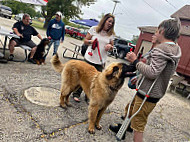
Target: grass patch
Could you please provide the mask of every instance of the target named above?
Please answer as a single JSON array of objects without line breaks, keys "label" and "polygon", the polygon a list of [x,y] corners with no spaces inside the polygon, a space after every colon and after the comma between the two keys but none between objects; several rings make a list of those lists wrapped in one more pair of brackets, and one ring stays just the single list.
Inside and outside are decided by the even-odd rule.
[{"label": "grass patch", "polygon": [[47,29],[43,28],[44,23],[37,20],[32,20],[32,26],[39,29],[45,30]]}]

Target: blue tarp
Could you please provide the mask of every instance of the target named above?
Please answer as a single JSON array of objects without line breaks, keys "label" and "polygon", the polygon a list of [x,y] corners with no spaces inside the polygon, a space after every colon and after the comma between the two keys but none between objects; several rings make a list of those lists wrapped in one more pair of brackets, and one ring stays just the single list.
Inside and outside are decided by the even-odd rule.
[{"label": "blue tarp", "polygon": [[90,27],[98,25],[99,21],[98,21],[95,19],[83,19],[81,20],[71,20],[71,22],[73,22],[77,24],[84,25]]}]

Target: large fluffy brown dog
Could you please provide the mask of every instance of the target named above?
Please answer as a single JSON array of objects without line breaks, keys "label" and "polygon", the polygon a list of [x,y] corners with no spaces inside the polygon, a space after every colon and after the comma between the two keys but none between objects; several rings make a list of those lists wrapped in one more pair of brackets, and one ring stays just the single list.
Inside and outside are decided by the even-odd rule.
[{"label": "large fluffy brown dog", "polygon": [[118,91],[122,86],[124,82],[124,78],[126,77],[126,72],[130,72],[134,71],[134,68],[123,63],[111,63],[103,72],[99,72],[92,66],[85,62],[77,60],[71,60],[67,62],[64,64],[61,63],[57,55],[54,55],[51,61],[54,68],[57,72],[61,73],[62,79],[61,86],[61,90],[60,103],[61,107],[66,107],[66,105],[69,105],[69,96],[73,91],[77,89],[81,86],[89,99],[90,100],[88,109],[89,127],[88,129],[89,133],[94,133],[94,127],[96,127],[99,131],[102,127],[99,123],[102,116],[107,107],[113,100]]}]

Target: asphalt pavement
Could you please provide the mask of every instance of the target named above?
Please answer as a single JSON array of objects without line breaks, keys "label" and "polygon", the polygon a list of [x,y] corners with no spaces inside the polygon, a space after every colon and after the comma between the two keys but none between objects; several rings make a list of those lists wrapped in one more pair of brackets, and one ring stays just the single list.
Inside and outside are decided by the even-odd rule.
[{"label": "asphalt pavement", "polygon": [[[50,60],[52,56],[53,47],[50,51],[47,57],[46,65],[35,65],[28,62],[12,62],[10,61],[6,64],[0,64],[0,141],[3,142],[77,142],[116,142],[115,134],[111,132],[108,128],[110,124],[122,122],[120,118],[123,115],[125,106],[131,99],[135,92],[127,87],[128,79],[126,79],[123,87],[121,88],[112,104],[107,109],[100,122],[103,128],[102,130],[95,130],[95,134],[88,134],[88,104],[85,102],[84,93],[81,97],[81,102],[77,103],[73,101],[72,97],[70,97],[72,107],[68,107],[67,109],[63,109],[57,105],[59,100],[59,91],[61,83],[61,79],[60,74],[55,72],[51,66]],[[147,126],[146,126],[144,134],[144,142],[185,142],[190,141],[190,101],[178,93],[166,91],[166,94],[157,105],[149,117]],[[62,55],[64,49],[63,46],[67,46],[66,47],[74,50],[74,46],[69,42],[73,42],[77,44],[82,44],[82,41],[74,39],[66,36],[64,43],[60,45],[58,53],[60,58],[63,63],[71,59],[67,58],[63,58]],[[11,27],[15,21],[11,19],[0,18],[0,26],[4,26],[6,28],[11,30]],[[22,49],[16,47],[15,52],[16,58],[24,58],[24,53]],[[127,62],[124,60],[116,59],[108,56],[107,64],[114,62]],[[125,142],[129,142],[133,141],[133,134],[127,132]],[[45,38],[45,31],[41,30],[38,30],[41,35]],[[39,39],[35,37],[32,39],[37,43],[39,43]],[[68,51],[66,54],[69,58],[73,55]],[[6,57],[8,57],[9,53],[6,49]],[[5,38],[0,36],[1,41]]]}]

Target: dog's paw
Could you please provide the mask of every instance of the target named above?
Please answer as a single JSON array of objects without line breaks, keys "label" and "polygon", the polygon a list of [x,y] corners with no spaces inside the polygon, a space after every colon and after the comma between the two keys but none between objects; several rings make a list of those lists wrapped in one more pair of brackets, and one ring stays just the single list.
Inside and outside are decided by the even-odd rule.
[{"label": "dog's paw", "polygon": [[60,108],[61,107],[65,109],[66,107],[66,105],[64,104],[60,104]]},{"label": "dog's paw", "polygon": [[88,132],[91,134],[95,134],[95,130],[94,129],[90,129],[89,127]]},{"label": "dog's paw", "polygon": [[41,65],[46,65],[46,63],[44,62],[42,62]]},{"label": "dog's paw", "polygon": [[67,103],[65,104],[69,107],[72,107],[72,104],[71,103]]},{"label": "dog's paw", "polygon": [[102,126],[101,125],[97,125],[95,126],[97,130],[101,130],[102,128]]}]

